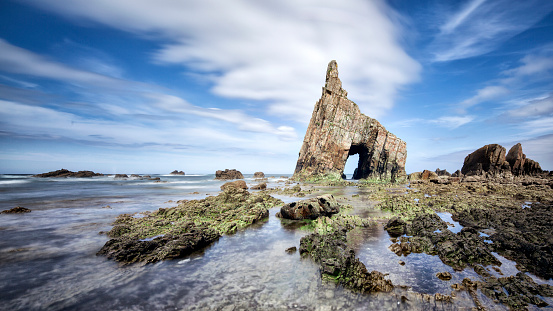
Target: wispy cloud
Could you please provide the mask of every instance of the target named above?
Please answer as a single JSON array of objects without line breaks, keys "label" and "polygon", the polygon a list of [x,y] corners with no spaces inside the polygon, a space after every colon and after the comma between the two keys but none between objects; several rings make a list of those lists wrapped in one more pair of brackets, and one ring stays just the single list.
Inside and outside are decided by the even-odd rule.
[{"label": "wispy cloud", "polygon": [[542,97],[525,101],[520,107],[516,108],[506,111],[506,116],[516,118],[525,118],[534,117],[549,116],[553,115],[553,94],[546,97]]},{"label": "wispy cloud", "polygon": [[15,46],[0,38],[0,70],[7,72],[13,73],[66,81],[72,83],[81,83],[83,82],[91,84],[100,85],[106,87],[117,85],[121,85],[125,81],[107,76],[87,71],[79,70],[51,60],[25,49]]},{"label": "wispy cloud", "polygon": [[440,28],[440,32],[436,37],[432,45],[436,61],[448,61],[472,57],[487,53],[495,49],[512,37],[530,28],[553,10],[553,2],[537,0],[520,1],[498,0],[473,0],[451,12],[436,12],[448,16]]},{"label": "wispy cloud", "polygon": [[500,72],[497,79],[487,82],[491,85],[489,85],[477,90],[475,95],[460,102],[457,106],[457,111],[462,114],[466,113],[467,109],[474,106],[487,101],[496,100],[526,87],[527,85],[552,79],[553,63],[553,49],[549,46],[545,46],[540,50],[531,54],[525,55],[520,61],[520,65],[516,67]]},{"label": "wispy cloud", "polygon": [[465,113],[467,108],[469,108],[488,100],[496,99],[509,93],[508,89],[502,86],[488,86],[483,88],[476,91],[476,95],[467,99],[462,101],[458,106],[458,112]]},{"label": "wispy cloud", "polygon": [[400,28],[389,19],[393,12],[383,1],[348,0],[339,2],[310,0],[300,2],[289,0],[275,2],[184,1],[108,0],[91,1],[79,0],[63,3],[53,0],[38,1],[26,0],[46,9],[75,18],[83,18],[124,30],[146,35],[159,34],[169,41],[154,54],[154,60],[160,63],[181,65],[200,73],[212,75],[212,93],[226,97],[262,101],[267,101],[270,113],[284,116],[303,122],[307,122],[324,80],[324,71],[329,60],[336,59],[340,67],[345,88],[366,113],[374,117],[380,116],[392,107],[396,94],[401,87],[418,79],[420,65],[405,53],[400,43]]},{"label": "wispy cloud", "polygon": [[430,120],[427,122],[435,124],[451,129],[455,129],[463,125],[467,124],[471,122],[475,119],[473,116],[461,116],[463,117],[455,116],[444,116],[434,120]]},{"label": "wispy cloud", "polygon": [[284,126],[276,128],[269,122],[260,118],[252,117],[239,110],[233,110],[210,108],[205,108],[192,105],[181,98],[175,96],[162,94],[149,94],[148,96],[155,101],[155,105],[164,110],[175,113],[190,114],[222,121],[234,124],[241,130],[246,131],[264,133],[270,133],[278,135],[283,140],[293,140],[297,139],[297,135],[294,129],[290,127]]}]

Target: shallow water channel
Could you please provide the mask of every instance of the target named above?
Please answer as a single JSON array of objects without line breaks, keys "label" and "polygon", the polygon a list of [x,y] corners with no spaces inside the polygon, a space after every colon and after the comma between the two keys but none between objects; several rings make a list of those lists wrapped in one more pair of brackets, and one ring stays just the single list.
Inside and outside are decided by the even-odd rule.
[{"label": "shallow water channel", "polygon": [[[381,225],[353,232],[354,246],[359,257],[369,271],[374,270],[386,273],[395,285],[404,285],[411,288],[397,288],[394,292],[368,295],[360,295],[321,280],[317,265],[308,259],[301,259],[298,252],[287,254],[285,250],[293,246],[299,247],[300,238],[309,233],[293,225],[284,225],[275,215],[279,208],[272,208],[268,221],[231,235],[223,237],[206,249],[187,258],[147,265],[121,266],[95,254],[108,239],[97,232],[110,230],[110,224],[118,214],[144,210],[143,200],[138,201],[127,198],[114,209],[100,208],[95,202],[94,208],[55,208],[35,211],[25,215],[0,215],[0,310],[195,310],[256,310],[294,309],[303,310],[465,310],[473,306],[467,293],[460,293],[454,304],[425,302],[417,298],[413,291],[431,294],[437,293],[450,294],[450,285],[467,277],[477,277],[473,271],[456,272],[442,263],[438,257],[421,254],[412,254],[406,257],[399,257],[388,249],[390,238]],[[158,199],[149,200],[150,210],[175,205]],[[452,281],[440,281],[434,274],[448,270],[454,276]],[[364,212],[362,206],[356,206],[352,212],[372,214],[371,206],[367,205]],[[288,203],[299,199],[277,196]],[[345,192],[356,194],[356,188],[350,187]]]}]

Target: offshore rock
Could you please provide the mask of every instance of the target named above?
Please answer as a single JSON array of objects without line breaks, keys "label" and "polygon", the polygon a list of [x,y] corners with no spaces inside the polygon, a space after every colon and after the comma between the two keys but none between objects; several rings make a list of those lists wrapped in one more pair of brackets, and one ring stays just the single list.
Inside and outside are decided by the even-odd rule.
[{"label": "offshore rock", "polygon": [[45,178],[50,177],[76,177],[80,178],[87,177],[99,176],[103,176],[104,175],[100,173],[96,173],[92,171],[83,171],[73,172],[66,169],[59,169],[61,170],[51,171],[51,172],[34,175],[32,176],[35,177]]},{"label": "offshore rock", "polygon": [[171,172],[170,175],[185,175],[185,173],[186,172],[182,171],[175,170]]},{"label": "offshore rock", "polygon": [[330,216],[339,212],[340,208],[335,198],[331,194],[328,194],[314,198],[295,202],[284,205],[276,216],[282,218],[295,220],[310,219],[315,219],[321,216]]},{"label": "offshore rock", "polygon": [[507,154],[505,148],[497,144],[491,144],[482,147],[470,154],[465,159],[461,173],[467,175],[485,175],[493,177],[507,177],[511,175],[533,175],[541,173],[542,170],[538,162],[528,159],[522,151],[522,147],[519,142],[511,148]]},{"label": "offshore rock", "polygon": [[236,170],[237,169],[225,169],[224,171],[220,170],[217,170],[215,174],[216,175],[215,179],[223,180],[238,179],[242,179],[244,178],[241,172]]},{"label": "offshore rock", "polygon": [[23,207],[18,206],[11,209],[0,212],[0,214],[16,214],[27,213],[31,212],[31,210],[24,207]]},{"label": "offshore rock", "polygon": [[350,155],[359,154],[358,166],[353,175],[353,179],[372,178],[386,180],[392,180],[405,177],[406,143],[388,131],[376,120],[362,114],[358,106],[347,98],[347,92],[342,88],[342,84],[338,76],[337,62],[333,60],[329,63],[326,76],[326,81],[321,97],[315,106],[299,155],[293,178],[300,180],[307,180],[313,177],[329,175],[339,178],[343,173],[346,162]]},{"label": "offshore rock", "polygon": [[266,175],[262,172],[255,172],[253,177],[256,178],[264,178],[265,176]]}]

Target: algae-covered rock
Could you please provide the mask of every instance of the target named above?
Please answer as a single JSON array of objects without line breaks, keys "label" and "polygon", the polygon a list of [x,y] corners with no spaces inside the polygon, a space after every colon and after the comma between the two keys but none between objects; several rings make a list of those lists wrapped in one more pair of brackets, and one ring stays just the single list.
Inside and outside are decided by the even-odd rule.
[{"label": "algae-covered rock", "polygon": [[348,231],[346,227],[336,227],[335,230],[327,234],[314,233],[300,239],[300,254],[304,257],[309,257],[320,265],[320,271],[323,277],[327,279],[333,280],[342,285],[355,291],[365,293],[382,291],[387,292],[391,291],[394,286],[390,280],[385,279],[385,275],[377,271],[368,272],[364,264],[355,257],[355,252],[347,244],[347,233]]},{"label": "algae-covered rock", "polygon": [[201,200],[180,201],[178,206],[170,208],[161,208],[155,212],[138,215],[122,215],[115,221],[114,226],[107,234],[112,239],[107,242],[98,253],[125,264],[140,262],[149,263],[161,260],[183,257],[210,244],[224,234],[233,233],[252,224],[265,220],[269,215],[268,209],[276,205],[282,204],[281,200],[276,199],[264,193],[251,194],[246,190],[230,187],[216,196],[211,196]]}]

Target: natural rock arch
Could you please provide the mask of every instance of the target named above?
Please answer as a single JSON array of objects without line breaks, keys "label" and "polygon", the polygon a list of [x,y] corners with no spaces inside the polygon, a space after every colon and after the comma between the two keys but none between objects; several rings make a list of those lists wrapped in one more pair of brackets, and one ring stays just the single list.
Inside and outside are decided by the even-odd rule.
[{"label": "natural rock arch", "polygon": [[342,84],[338,76],[338,70],[336,61],[331,61],[328,66],[325,85],[321,97],[315,106],[300,152],[293,178],[301,180],[320,175],[342,176],[347,159],[350,155],[359,154],[358,166],[354,174],[354,179],[371,178],[392,180],[405,177],[406,143],[388,131],[375,119],[363,115],[357,105],[347,98],[347,92],[342,88]]}]

